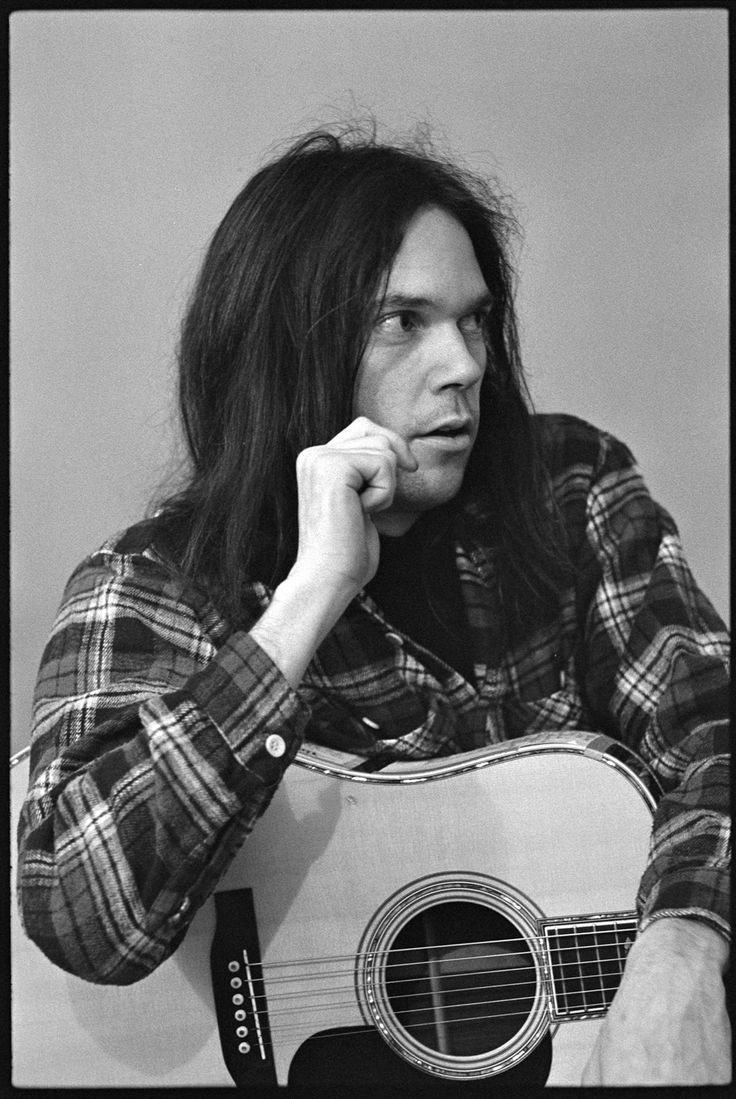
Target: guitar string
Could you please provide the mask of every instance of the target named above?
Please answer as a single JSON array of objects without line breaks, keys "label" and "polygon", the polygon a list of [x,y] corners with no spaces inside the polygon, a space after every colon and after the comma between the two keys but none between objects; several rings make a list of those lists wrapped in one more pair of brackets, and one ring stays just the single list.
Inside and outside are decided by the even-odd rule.
[{"label": "guitar string", "polygon": [[[457,1016],[457,1012],[474,1006],[495,1005],[534,1002],[535,996],[531,994],[524,996],[491,999],[446,1006],[445,1010],[454,1013],[450,1018],[443,1017],[443,1024],[453,1026],[481,1020],[489,1022],[530,1016],[531,1008],[527,1007],[522,1011],[494,1011],[489,1014]],[[575,998],[582,999],[582,1004],[568,1004],[562,1007],[561,1014],[570,1018],[600,1015],[606,1012],[615,993],[620,985],[616,984],[595,988],[595,995],[590,1003],[584,993],[573,993],[562,998],[568,1001]],[[415,1017],[418,1012],[436,1011],[435,1007],[415,1008],[393,1010],[393,1014],[404,1030],[426,1029],[432,1025],[432,1021],[407,1023],[400,1022],[403,1016]],[[277,1024],[278,1036],[282,1038],[290,1033],[304,1033],[303,1011],[298,1021],[290,1024]],[[347,1007],[355,1008],[359,1005],[354,995],[349,1002],[338,1001],[332,1004],[322,1004],[315,1007],[324,1016],[324,1011],[337,1010],[343,1011]],[[267,1017],[277,1019],[282,1015],[293,1015],[293,1011],[267,1012]],[[310,1037],[336,1037],[340,1034],[333,1031],[329,1034],[315,1034]],[[529,982],[536,991],[537,982]],[[377,1029],[375,1021],[371,1024],[373,1029]],[[544,997],[549,1003],[549,994]],[[479,988],[466,991],[479,991]],[[322,1019],[327,1026],[328,1020]],[[404,1000],[410,998],[405,995]]]},{"label": "guitar string", "polygon": [[[528,994],[523,996],[497,997],[488,997],[456,1004],[444,1004],[441,1010],[431,1004],[423,1007],[416,1004],[407,1008],[401,1007],[395,1008],[394,1012],[397,1016],[431,1012],[435,1013],[462,1010],[468,1007],[481,1006],[494,1007],[498,1005],[510,1005],[528,1001],[532,999],[532,995]],[[335,1009],[342,1009],[348,1006],[352,1006],[356,1003],[355,998],[351,1001],[337,1001],[319,1006],[320,1011]],[[418,993],[413,996],[406,995],[402,996],[402,1000],[427,998],[427,992]],[[293,1014],[291,1011],[282,1010],[269,1013],[269,1017],[276,1017]],[[469,988],[464,991],[476,992],[480,993],[483,989],[475,989]],[[536,990],[537,985],[532,985]]]},{"label": "guitar string", "polygon": [[[601,964],[606,966],[619,965],[623,972],[623,960],[621,951],[617,948],[615,956],[602,957],[598,951],[595,956],[566,960],[556,957],[550,960],[550,967],[554,969],[563,969],[567,967],[574,967],[578,968],[595,966]],[[275,977],[269,978],[269,986],[321,979],[329,980],[355,974],[355,965],[346,968],[331,970],[317,970],[314,974],[304,973],[295,976]],[[447,961],[452,963],[469,961],[474,963],[486,961],[499,962],[512,957],[511,953],[502,955],[494,954],[476,954],[451,958]],[[384,974],[390,971],[422,966],[426,967],[426,963],[422,958],[410,962],[400,961],[383,964],[377,972]],[[512,966],[500,964],[490,967],[488,971],[510,973],[518,969],[529,969],[531,963],[527,962],[521,966]],[[531,952],[520,949],[513,954],[519,958],[526,953],[532,958]],[[402,979],[392,977],[391,981],[397,981]],[[480,969],[472,972],[482,972]]]},{"label": "guitar string", "polygon": [[[533,1011],[528,1007],[521,1011],[511,1011],[484,1013],[478,1013],[447,1018],[443,1018],[443,1025],[452,1028],[465,1026],[469,1023],[482,1021],[491,1027],[515,1019],[528,1019]],[[570,1019],[602,1016],[608,1009],[611,1001],[604,1001],[594,1004],[587,1004],[579,1008],[569,1008],[562,1012],[562,1018],[548,1016],[548,1022],[564,1021],[565,1014]],[[278,1042],[290,1036],[303,1035],[305,1030],[304,1021],[302,1019],[288,1024],[280,1024],[274,1028],[277,1032],[275,1036],[264,1036],[264,1043],[273,1049]],[[307,1036],[311,1039],[324,1038],[334,1039],[355,1031],[350,1027],[344,1027],[344,1011],[339,1024],[344,1028],[330,1028],[330,1019],[322,1018],[322,1024],[329,1033],[318,1032]],[[400,1017],[411,1013],[406,1012],[395,1012],[395,1018],[401,1028],[407,1032],[425,1030],[433,1026],[433,1019],[422,1022],[410,1021],[402,1022]],[[369,1022],[364,1019],[363,1024],[373,1030],[380,1030],[373,1018]],[[514,1033],[521,1029],[521,1022]],[[479,1001],[480,1006],[487,1002]],[[510,1037],[505,1037],[504,1042],[508,1041]],[[387,1022],[382,1020],[384,1028]],[[459,1006],[455,1011],[462,1010]]]},{"label": "guitar string", "polygon": [[[441,991],[443,982],[447,984],[467,976],[474,977],[496,976],[501,974],[505,977],[514,972],[529,973],[532,967],[528,965],[500,970],[488,969],[475,971],[471,974],[453,974],[392,979],[385,983],[391,991],[399,995],[404,995],[396,986],[401,985],[419,986],[424,982],[432,984]],[[354,983],[316,989],[311,988],[279,993],[256,993],[256,999],[266,999],[272,1004],[291,1001],[299,998],[338,994],[342,992],[354,992]],[[465,986],[461,988],[453,987],[446,990],[454,993],[480,987],[499,989],[510,988],[519,988],[524,985],[535,986],[539,983],[535,977],[527,980],[500,981],[484,986]],[[587,991],[600,990],[601,978],[621,978],[623,972],[622,968],[617,971],[604,974],[595,974],[583,975],[580,982],[583,995],[586,991],[585,981],[588,980],[591,984]],[[555,973],[552,980],[570,979],[559,973]]]},{"label": "guitar string", "polygon": [[[622,962],[621,952],[623,948],[610,948],[617,953],[608,957],[602,956],[600,950],[596,950],[595,955],[590,954],[591,947],[581,948],[588,953],[587,957],[578,957],[573,960],[567,961],[557,956],[557,949],[550,961],[551,967],[577,966],[603,964],[608,965]],[[318,970],[312,974],[301,973],[289,976],[269,976],[269,984],[282,984],[306,980],[329,979],[355,973],[355,963],[346,968],[329,970]],[[455,956],[448,960],[454,963],[465,962],[477,962],[485,960],[498,960],[511,957],[511,953],[501,954],[490,953]],[[421,959],[417,958],[413,961],[396,961],[383,964],[380,971],[384,972],[423,964]],[[390,951],[370,953],[359,956],[375,966],[383,957],[390,957]],[[524,944],[520,944],[519,949],[512,953],[516,954],[531,953],[525,949]],[[514,967],[498,965],[497,969],[503,968],[509,971]],[[265,974],[270,969],[267,965],[260,969]],[[565,947],[564,951],[573,951],[573,947]],[[309,963],[300,963],[300,968],[304,968]],[[425,948],[415,948],[423,952]],[[466,944],[455,944],[461,946]]]},{"label": "guitar string", "polygon": [[[528,1007],[521,1011],[508,1011],[466,1015],[458,1017],[443,1018],[443,1025],[450,1028],[464,1026],[472,1022],[484,1022],[492,1025],[504,1021],[529,1018],[533,1011]],[[606,1013],[611,1001],[604,999],[592,1004],[586,1003],[579,1007],[562,1008],[562,1019],[548,1016],[549,1023],[564,1021],[565,1015],[569,1019],[592,1017],[599,1017]],[[276,1040],[268,1035],[264,1037],[265,1046],[275,1048],[276,1042],[292,1035],[304,1035],[303,1015],[299,1020],[285,1025],[279,1024],[275,1027],[277,1031]],[[413,1011],[395,1011],[394,1015],[403,1031],[424,1031],[433,1026],[433,1021],[419,1022],[401,1022],[401,1016],[417,1014]],[[335,1039],[355,1032],[353,1028],[329,1029],[329,1020],[323,1017],[322,1022],[329,1032],[309,1034],[310,1040],[325,1039]],[[369,1022],[363,1021],[371,1030],[380,1030],[374,1018]],[[467,1004],[448,1009],[456,1012],[472,1005]],[[617,985],[604,990],[613,994],[618,989]],[[479,1005],[492,1005],[495,1001],[478,1001]],[[344,1012],[345,1005],[339,1004],[334,1007]],[[510,1040],[512,1036],[504,1036],[503,1044]],[[513,1033],[518,1033],[523,1024],[520,1024]],[[425,1046],[431,1056],[432,1047]],[[492,1047],[484,1052],[493,1052]],[[387,1023],[382,1020],[383,1028]],[[512,998],[509,1003],[515,1002]]]},{"label": "guitar string", "polygon": [[[528,964],[520,967],[505,967],[501,970],[493,968],[473,971],[469,974],[460,973],[452,974],[436,975],[432,977],[420,976],[401,978],[391,977],[388,983],[393,991],[398,985],[419,984],[423,981],[433,981],[437,983],[444,981],[456,980],[464,976],[482,977],[488,975],[497,975],[501,973],[505,976],[515,972],[527,972],[533,967]],[[272,995],[269,991],[268,996],[272,1003],[282,999],[288,999],[303,996],[310,996],[319,995],[320,991],[311,988],[291,991],[281,992]],[[354,988],[354,983],[327,987],[323,989],[324,994],[328,994]],[[515,981],[509,982],[499,982],[493,986],[498,988],[516,985]],[[348,971],[341,971],[336,977],[352,976]]]},{"label": "guitar string", "polygon": [[[452,992],[477,990],[481,987],[492,989],[519,988],[524,985],[535,986],[539,983],[536,979],[496,982],[483,985],[468,985],[461,988],[454,987],[440,988],[442,984],[451,985],[452,980],[456,981],[468,977],[494,977],[497,971],[491,970],[484,970],[471,974],[461,974],[441,976],[422,976],[385,982],[388,991],[402,997],[426,995],[424,992],[410,993],[395,987],[401,985],[420,987],[424,983],[443,991]],[[320,995],[320,990],[308,989],[272,995],[260,994],[267,999],[269,1003],[287,1002],[300,997]],[[355,984],[345,984],[321,990],[323,995],[332,995],[344,992],[354,992]],[[519,972],[528,973],[531,967],[519,967]],[[507,976],[507,970],[502,975]],[[383,981],[380,987],[384,987]]]},{"label": "guitar string", "polygon": [[[312,1001],[304,1007],[305,1011],[321,1011],[353,1006],[356,1004],[355,986],[351,984],[322,989],[323,995],[339,995],[345,992],[350,994],[350,1000],[314,1003],[314,995],[320,995],[320,990],[303,990],[272,995],[261,992],[248,999],[256,1011],[266,1010],[270,1018],[291,1013],[298,1008],[302,1011],[302,1005],[294,1004],[295,1000],[309,995]],[[513,988],[518,992],[525,986],[534,990],[542,984],[536,977],[523,981],[503,981],[492,984],[442,988],[442,983],[461,980],[466,974],[450,974],[434,979],[426,976],[387,982],[388,988],[384,990],[387,996],[391,991],[403,1000],[420,998],[426,996],[426,990],[413,993],[396,991],[395,984],[409,984],[416,987],[426,982],[441,994],[456,994],[460,992],[479,992],[484,989],[500,990]],[[599,998],[601,994],[614,991],[618,988],[623,970],[614,973],[581,975],[580,988],[558,989],[559,973],[553,975],[552,980],[553,989],[558,992],[558,999],[568,1001],[578,997]],[[496,1003],[522,1001],[529,998],[529,993],[505,998],[496,996],[485,1002]],[[500,974],[507,977],[514,969],[476,971],[471,976],[480,977]],[[531,967],[527,965],[516,969],[529,974]],[[618,978],[614,985],[605,985],[602,981]],[[273,1006],[284,1003],[292,1005],[284,1008]],[[586,986],[586,979],[593,983]]]},{"label": "guitar string", "polygon": [[[523,947],[530,943],[540,948],[551,945],[553,950],[573,950],[580,946],[585,950],[594,949],[598,946],[610,949],[624,948],[625,943],[580,943],[580,939],[586,936],[614,935],[623,931],[630,933],[636,930],[636,921],[633,917],[620,920],[622,926],[606,924],[604,930],[594,927],[589,930],[569,931],[555,931],[552,936],[542,934],[520,939],[518,935],[503,939],[468,941],[442,944],[434,949],[449,950],[464,947],[477,946],[500,947],[510,944]],[[297,968],[313,965],[346,962],[352,965],[363,959],[376,959],[389,955],[399,949],[393,945],[381,951],[368,951],[339,955],[326,956],[260,963],[262,972],[270,972],[276,969]],[[403,954],[426,950],[426,946],[400,948]],[[272,978],[275,980],[288,978]],[[572,940],[569,944],[565,939]]]},{"label": "guitar string", "polygon": [[[532,993],[521,996],[484,998],[455,1005],[445,1003],[441,1010],[432,1005],[424,1007],[413,1005],[403,1008],[394,1008],[394,1013],[398,1019],[402,1015],[431,1012],[457,1011],[472,1006],[484,1006],[509,1005],[519,1003],[532,999]],[[354,996],[349,1000],[340,1000],[318,1005],[310,1005],[307,1010],[317,1010],[321,1012],[333,1010],[341,1010],[347,1007],[357,1006],[357,1002]],[[269,1010],[269,1019],[294,1015],[291,1009]],[[401,996],[402,1001],[411,1000],[426,999],[428,993],[405,994]],[[450,989],[453,994],[460,991],[475,992],[479,993],[485,988],[490,988],[494,986],[481,986],[481,989],[466,988],[462,990]],[[531,988],[536,990],[537,986],[536,982],[529,982]]]},{"label": "guitar string", "polygon": [[[561,990],[562,995],[558,996],[558,1003],[562,1003],[562,1014],[572,1018],[604,1014],[608,1009],[609,1003],[619,986],[620,979],[613,985],[603,985],[603,973],[599,972],[594,981],[594,987],[586,989],[583,979],[581,990]],[[530,1013],[529,1006],[522,1011],[494,1011],[489,1014],[457,1017],[457,1012],[475,1006],[494,1006],[533,1002],[538,985],[537,979],[525,982],[534,991],[521,996],[502,998],[497,996],[492,999],[447,1006],[445,1010],[453,1013],[453,1017],[443,1019],[445,1026],[463,1025],[470,1022],[507,1020],[516,1017],[527,1017]],[[300,1005],[300,1020],[304,1019],[309,1010],[319,1011],[323,1016],[325,1011],[342,1011],[358,1007],[354,986],[348,987],[351,994],[350,1000],[307,1005],[305,1012],[304,1005]],[[302,1022],[288,1024],[278,1023],[280,1017],[295,1014],[293,1008],[266,1010],[266,1017],[275,1019],[280,1039],[290,1033],[303,1033],[304,1029]],[[434,1007],[422,1008],[411,1007],[394,1009],[394,1015],[405,1030],[422,1029],[432,1026],[431,1019],[425,1022],[404,1023],[400,1020],[408,1014],[415,1017],[418,1012],[435,1011]],[[494,986],[496,990],[506,987],[515,987],[518,992],[521,986],[519,982],[503,982]],[[490,986],[476,986],[472,988],[450,989],[455,993],[466,991],[477,993]],[[295,995],[287,993],[275,997],[272,1002],[293,999]],[[427,994],[404,994],[400,997],[404,1002]],[[577,961],[557,965],[558,970],[568,966],[578,966]],[[335,1030],[329,1035],[313,1035],[310,1037],[337,1037]],[[348,990],[339,988],[328,990],[333,994]],[[262,1014],[265,1007],[255,1005],[256,1011]],[[457,979],[458,974],[439,979]],[[505,969],[501,973],[505,976],[513,970]],[[550,993],[546,992],[545,997],[549,1003]],[[620,978],[622,970],[614,975]],[[265,995],[261,994],[256,998],[264,999]],[[553,977],[553,990],[557,989]],[[529,965],[518,968],[530,969]],[[500,971],[491,969],[494,974]],[[422,978],[414,984],[428,978]],[[391,984],[399,983],[394,980]]]},{"label": "guitar string", "polygon": [[[533,937],[537,945],[547,944],[547,956],[552,969],[552,992],[557,994],[562,1013],[571,1017],[605,1013],[608,1007],[607,993],[614,994],[620,983],[623,942],[617,934],[623,930],[628,935],[635,931],[637,921],[632,916],[587,927],[580,923],[560,928],[553,925],[547,934]],[[446,1026],[463,1025],[472,1022],[499,1020],[529,1016],[529,1007],[520,1012],[499,1011],[498,1006],[533,1001],[533,991],[525,994],[504,998],[496,996],[492,999],[457,1005],[452,1009],[454,1016],[443,1020]],[[272,1008],[268,1009],[266,993],[256,994],[255,1002],[251,1002],[251,1010],[261,1015],[265,1012],[267,1020],[273,1018],[281,1038],[291,1031],[303,1034],[303,1024],[278,1022],[284,1016],[293,1015],[295,994],[294,990],[270,996]],[[348,986],[325,988],[322,994],[339,995],[344,991],[350,991],[350,999],[297,1005],[302,1020],[312,1011],[343,1012],[358,1007],[353,981]],[[355,956],[347,955],[310,961],[274,963],[262,969],[285,969],[319,964],[324,961],[339,962],[346,958],[352,963],[349,970],[300,974],[304,980],[312,981],[328,977],[333,981],[343,975],[354,977]],[[580,978],[580,990],[558,989],[555,982],[565,978],[562,972],[566,967],[578,970]],[[524,949],[526,942],[517,936],[508,939],[480,941],[474,944],[466,942],[451,944],[454,948],[467,949],[472,945],[503,945],[513,943],[515,947]],[[459,1010],[465,1011],[475,1004],[492,1006],[496,1009],[490,1015],[456,1016]],[[532,967],[528,964],[521,967],[506,967],[483,971],[474,971],[472,976],[477,977],[490,973],[508,976],[517,969],[528,971]],[[400,1021],[412,1008],[410,1004],[408,1008],[395,1010],[396,1018],[405,1029],[426,1029],[432,1022],[405,1024]],[[444,982],[454,981],[457,986],[458,974],[438,975],[435,981],[435,991],[442,995]],[[616,979],[615,985],[605,987],[603,970],[612,966],[620,967],[613,975]],[[476,984],[473,988],[463,987],[449,990],[456,994],[470,991],[477,994],[492,986]],[[496,992],[503,988],[514,987],[517,994],[521,989],[521,982],[497,982],[494,987]],[[365,952],[362,957],[373,958],[374,962],[382,955],[389,957],[390,950]],[[268,983],[288,984],[299,977],[274,977]],[[380,972],[407,966],[407,962],[388,962]],[[422,952],[426,957],[426,945],[404,949],[403,953]],[[561,961],[560,956],[573,950],[578,956],[572,961]],[[423,993],[405,993],[402,998],[405,1004],[407,1000],[420,998]],[[314,1001],[314,989],[297,991],[296,996],[311,995]],[[393,987],[398,983],[412,983],[412,979],[394,979],[389,982]],[[413,1005],[413,1014],[434,1010]],[[538,981],[524,981],[535,992]],[[582,964],[594,971],[586,973],[579,972]],[[423,977],[413,981],[415,986],[430,979]],[[482,959],[476,954],[465,959],[476,962]],[[593,940],[592,945],[580,942],[583,936]],[[601,956],[601,946],[609,956]],[[589,956],[581,958],[580,949]],[[609,980],[612,975],[609,971],[604,977]],[[291,1006],[281,1007],[275,1005],[284,1003]],[[601,944],[601,936],[609,940]],[[489,955],[494,961],[498,955]],[[545,995],[549,1001],[549,990]]]},{"label": "guitar string", "polygon": [[[557,957],[550,959],[551,977],[569,979],[563,970],[574,970],[579,973],[581,984],[587,981],[600,982],[604,971],[614,969],[613,975],[620,977],[623,972],[623,960],[620,948],[615,948],[616,953],[605,958],[597,949],[595,956],[579,957],[568,961]],[[319,981],[325,983],[324,994],[337,990],[334,985],[328,986],[326,982],[338,980],[344,977],[351,979],[351,984],[343,987],[352,987],[356,971],[354,967],[328,971],[317,970],[313,973],[302,972],[297,976],[269,978],[268,987],[298,982],[302,983]],[[519,966],[497,966],[482,970],[472,970],[474,977],[488,973],[508,975],[520,971],[527,971],[532,967],[529,962]],[[411,965],[422,965],[427,964],[418,960],[414,962],[395,962],[384,965],[378,972],[382,976],[393,970],[405,969]],[[452,962],[471,961],[475,963],[486,960],[499,961],[499,955],[473,955],[451,959]],[[268,995],[273,999],[298,995],[315,995],[315,990],[311,988],[298,993],[288,991]],[[431,978],[416,976],[402,978],[392,977],[389,973],[389,982],[393,985],[404,982],[417,982]],[[457,973],[437,974],[434,979],[440,982],[459,979]],[[255,964],[253,968],[257,972],[259,967]],[[583,968],[594,972],[582,972]]]},{"label": "guitar string", "polygon": [[[348,999],[293,1004],[286,1006],[275,1006],[284,1004],[283,999],[266,1003],[252,1004],[250,1008],[260,1012],[265,1010],[270,1020],[291,1015],[298,1009],[301,1018],[315,1012],[323,1013],[327,1011],[356,1007],[359,1002],[353,989],[344,988],[332,990],[332,994],[351,993]],[[591,988],[571,991],[561,990],[557,996],[557,1002],[569,1005],[580,1000],[585,1006],[590,1006],[589,1001],[596,1004],[609,993],[613,994],[619,988],[620,980],[612,984],[597,983]],[[530,1000],[541,985],[535,981],[524,982],[529,989],[524,994],[506,997],[495,996],[479,1001],[488,1005],[522,1003]],[[463,992],[472,992],[479,993],[487,989],[498,991],[501,986],[484,985],[475,987],[468,986],[458,989],[438,990],[441,995],[453,995]],[[428,991],[413,993],[402,992],[399,997],[402,1001],[417,1000],[427,996]],[[519,993],[524,986],[520,983],[515,989]],[[397,1014],[406,1009],[396,1009]],[[390,1000],[390,996],[384,991],[384,995]],[[433,1007],[419,1010],[434,1010]]]}]

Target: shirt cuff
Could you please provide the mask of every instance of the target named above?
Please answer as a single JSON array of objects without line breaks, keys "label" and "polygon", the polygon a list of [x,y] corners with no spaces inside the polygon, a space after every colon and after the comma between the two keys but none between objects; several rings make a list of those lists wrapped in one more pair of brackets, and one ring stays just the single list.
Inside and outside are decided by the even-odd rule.
[{"label": "shirt cuff", "polygon": [[643,880],[639,896],[639,930],[643,931],[651,923],[661,918],[672,917],[692,918],[709,925],[730,942],[730,878],[727,870],[711,867],[700,867],[689,872],[685,869],[665,873],[647,893],[647,874]]},{"label": "shirt cuff", "polygon": [[639,921],[639,933],[643,932],[647,927],[661,919],[676,918],[693,919],[710,927],[722,936],[729,945],[731,940],[730,926],[722,921],[717,915],[705,909],[692,908],[679,910],[657,910],[648,917]]},{"label": "shirt cuff", "polygon": [[250,635],[244,632],[236,632],[224,643],[210,663],[187,681],[187,691],[225,739],[240,764],[266,786],[276,785],[301,745],[305,728],[310,716],[310,708],[288,682],[272,660]]}]

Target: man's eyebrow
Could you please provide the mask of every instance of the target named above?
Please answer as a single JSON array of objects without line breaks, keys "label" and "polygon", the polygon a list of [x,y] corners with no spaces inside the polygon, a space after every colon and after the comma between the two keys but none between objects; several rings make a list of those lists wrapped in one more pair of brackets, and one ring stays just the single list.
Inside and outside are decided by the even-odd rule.
[{"label": "man's eyebrow", "polygon": [[[414,296],[397,293],[387,295],[377,303],[378,309],[383,310],[404,309],[408,310],[437,307],[439,303],[435,300],[422,296]],[[485,290],[477,297],[469,301],[463,312],[471,312],[492,306],[494,299],[490,291]]]}]

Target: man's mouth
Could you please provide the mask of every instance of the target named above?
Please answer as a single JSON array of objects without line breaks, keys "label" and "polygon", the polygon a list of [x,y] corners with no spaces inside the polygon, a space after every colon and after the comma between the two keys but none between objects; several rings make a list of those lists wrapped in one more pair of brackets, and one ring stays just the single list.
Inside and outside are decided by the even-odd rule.
[{"label": "man's mouth", "polygon": [[450,450],[463,450],[469,446],[473,437],[473,424],[471,420],[461,419],[454,419],[434,425],[430,430],[414,436],[416,442],[425,441],[438,447]]},{"label": "man's mouth", "polygon": [[419,438],[452,438],[466,437],[472,434],[472,420],[456,418],[436,424],[427,431],[417,436]]},{"label": "man's mouth", "polygon": [[425,434],[425,437],[438,436],[452,438],[462,434],[464,435],[469,433],[466,428],[438,428]]}]

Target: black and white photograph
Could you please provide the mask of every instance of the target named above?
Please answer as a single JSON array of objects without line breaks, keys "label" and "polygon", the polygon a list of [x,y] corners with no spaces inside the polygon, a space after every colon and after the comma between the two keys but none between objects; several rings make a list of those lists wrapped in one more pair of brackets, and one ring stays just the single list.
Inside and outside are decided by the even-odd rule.
[{"label": "black and white photograph", "polygon": [[729,722],[729,215],[728,12],[716,8],[427,10],[19,9],[9,16],[10,556],[10,1085],[15,1088],[241,1093],[258,1097],[489,1097],[559,1088],[726,1086],[731,1082]]}]

